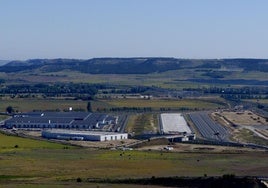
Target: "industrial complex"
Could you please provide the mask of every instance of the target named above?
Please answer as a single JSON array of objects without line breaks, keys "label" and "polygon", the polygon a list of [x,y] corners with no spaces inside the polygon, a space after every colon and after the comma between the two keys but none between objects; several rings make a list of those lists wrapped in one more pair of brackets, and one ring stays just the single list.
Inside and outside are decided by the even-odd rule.
[{"label": "industrial complex", "polygon": [[[128,133],[123,133],[124,129],[123,127],[120,134],[117,129],[122,125],[119,122],[118,124],[120,116],[116,116],[102,113],[76,112],[71,111],[69,112],[38,112],[24,113],[14,114],[13,117],[5,121],[5,128],[10,129],[28,130],[33,131],[37,130],[41,132],[42,137],[50,139],[80,140],[91,141],[104,141],[128,139]],[[184,117],[181,113],[162,113],[159,117],[160,129],[160,133],[173,141],[186,141],[195,139],[195,134],[188,125]],[[108,126],[112,129],[107,129]]]},{"label": "industrial complex", "polygon": [[76,140],[95,141],[101,141],[118,140],[127,139],[128,135],[125,133],[117,133],[112,131],[112,128],[109,133],[107,127],[116,127],[118,123],[118,118],[120,117],[101,113],[75,112],[33,112],[31,113],[22,113],[13,115],[13,117],[5,121],[5,128],[10,129],[17,130],[42,131],[41,135],[45,138],[52,139]]}]

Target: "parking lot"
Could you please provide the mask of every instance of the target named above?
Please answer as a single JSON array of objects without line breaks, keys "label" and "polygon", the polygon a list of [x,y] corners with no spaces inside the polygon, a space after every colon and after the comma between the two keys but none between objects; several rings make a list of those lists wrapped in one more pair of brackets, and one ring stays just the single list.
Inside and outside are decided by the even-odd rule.
[{"label": "parking lot", "polygon": [[228,136],[228,130],[224,127],[212,120],[209,116],[207,112],[196,112],[198,113],[193,113],[189,114],[190,117],[192,121],[202,136],[203,137],[209,140],[225,141],[229,141]]}]

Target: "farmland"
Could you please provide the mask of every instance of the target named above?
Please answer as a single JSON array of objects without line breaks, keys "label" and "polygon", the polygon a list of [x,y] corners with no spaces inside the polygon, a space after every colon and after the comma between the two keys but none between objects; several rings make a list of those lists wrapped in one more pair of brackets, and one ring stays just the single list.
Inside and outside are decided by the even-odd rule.
[{"label": "farmland", "polygon": [[[267,174],[268,170],[267,166],[268,160],[267,153],[260,152],[224,153],[210,153],[190,152],[186,153],[143,151],[115,151],[78,148],[70,147],[64,150],[63,145],[50,143],[43,145],[43,142],[34,142],[29,146],[23,143],[24,138],[1,135],[1,139],[6,141],[1,143],[0,164],[1,168],[0,181],[1,185],[15,185],[20,183],[26,185],[36,183],[43,185],[55,184],[59,186],[65,181],[65,185],[72,185],[78,177],[84,181],[87,179],[103,179],[142,178],[156,176],[156,177],[181,176],[202,176],[205,174],[212,176],[227,174],[246,175],[251,175],[255,176]],[[18,148],[14,148],[14,143],[21,143]],[[5,145],[10,141],[11,145]],[[11,148],[9,150],[3,148],[3,147]],[[27,138],[25,142],[29,142]]]},{"label": "farmland", "polygon": [[[265,71],[267,71],[267,66],[264,59],[232,59],[210,60],[198,59],[200,60],[165,58],[97,58],[88,60],[62,59],[39,59],[25,61],[21,64],[28,66],[23,66],[16,62],[1,67],[0,79],[5,79],[12,83],[37,83],[69,82],[100,83],[120,85],[140,85],[151,86],[153,85],[168,88],[180,89],[191,86],[196,88],[204,86],[213,86],[216,82],[210,82],[209,79],[219,78],[221,87],[230,84],[239,86],[244,85],[256,85],[256,83],[263,85],[262,81],[267,81],[267,76]],[[261,71],[257,68],[260,66],[264,67]],[[241,84],[241,79],[247,81]],[[232,63],[235,67],[230,66]]]},{"label": "farmland", "polygon": [[[162,69],[151,70],[152,65],[162,66],[162,59],[157,63],[148,62],[141,67],[147,66],[145,71],[136,67],[135,72],[129,69],[118,69],[113,67],[117,60],[112,59],[111,70],[101,65],[102,61],[110,61],[108,58],[94,64],[101,67],[100,72],[89,72],[98,70],[85,67],[77,69],[70,64],[62,62],[59,66],[66,64],[64,68],[54,67],[48,64],[44,67],[29,69],[21,67],[21,71],[12,72],[12,67],[6,67],[6,72],[0,72],[1,89],[0,112],[6,112],[6,107],[11,106],[17,112],[44,111],[67,111],[71,106],[74,111],[88,111],[121,114],[128,120],[125,131],[133,134],[138,140],[159,133],[159,125],[158,118],[160,113],[192,113],[190,125],[206,139],[213,139],[217,141],[229,141],[229,134],[227,130],[217,123],[211,120],[209,116],[200,111],[219,110],[231,108],[239,104],[240,100],[247,103],[256,102],[264,109],[267,104],[266,94],[267,72],[252,71],[246,67],[237,66],[235,72],[227,64],[223,72],[221,63],[213,60],[212,64],[198,60],[190,63],[181,62],[178,69]],[[37,140],[8,136],[0,134],[0,185],[7,187],[35,187],[38,183],[38,187],[96,187],[100,185],[93,181],[115,180],[119,179],[185,176],[189,177],[220,176],[227,174],[234,174],[240,176],[259,176],[268,173],[267,163],[268,159],[267,153],[259,149],[239,148],[232,148],[220,146],[192,145],[170,143],[167,139],[158,140],[150,139],[145,139],[141,141],[133,140],[103,143],[67,141],[66,142],[83,146],[84,148]],[[267,140],[258,137],[255,132],[242,128],[232,133],[232,140],[267,145]],[[267,124],[264,118],[246,113],[249,117],[244,118],[244,116],[235,112],[227,120],[223,118],[223,122],[228,120],[238,124],[241,120],[249,124],[256,123],[263,125]],[[120,151],[114,147],[134,142],[142,143],[132,151]],[[174,149],[171,153],[162,149],[168,145],[173,145]],[[99,184],[104,187],[127,187],[122,185]],[[95,92],[89,93],[91,88]],[[2,115],[1,120],[7,117]],[[83,181],[79,184],[76,180]],[[121,64],[124,68],[126,64]],[[105,74],[106,70],[110,74]],[[186,120],[190,120],[189,115]]]},{"label": "farmland", "polygon": [[96,103],[93,102],[93,105],[94,109],[101,108],[99,109],[106,107],[104,106],[113,107],[126,107],[130,108],[134,107],[143,108],[149,107],[153,110],[161,110],[161,109],[165,110],[192,109],[192,110],[197,109],[215,109],[224,107],[224,106],[221,101],[214,100],[214,101],[207,100],[203,99],[184,99],[180,100],[176,99],[153,99],[149,100],[145,99],[113,99],[109,100],[97,100],[100,102]]},{"label": "farmland", "polygon": [[61,111],[70,109],[69,108],[69,107],[73,107],[73,109],[84,110],[86,110],[86,105],[88,104],[84,101],[55,99],[32,99],[30,98],[26,99],[22,99],[17,98],[13,99],[4,99],[0,100],[0,111],[3,112],[5,111],[7,106],[11,106],[13,107],[15,111],[23,112],[27,112],[35,110],[44,110],[42,111],[48,110],[57,111],[57,110]]},{"label": "farmland", "polygon": [[[0,141],[1,139],[0,146],[0,153],[13,152],[26,150],[39,149],[41,148],[46,149],[61,149],[68,146],[59,144],[46,141],[41,141],[30,139],[23,138],[19,137],[12,136],[8,136],[1,133],[0,134]],[[67,147],[70,148],[74,148],[73,146],[69,146]]]},{"label": "farmland", "polygon": [[[184,99],[180,100],[172,99],[167,100],[161,99],[154,99],[150,100],[142,99],[118,99],[102,100],[98,99],[98,100],[91,101],[93,110],[95,111],[104,109],[109,111],[113,108],[125,108],[123,107],[132,108],[150,108],[157,111],[162,110],[171,110],[190,109],[194,110],[201,109],[212,109],[223,108],[224,106],[221,100],[219,101],[215,100],[211,101],[207,101],[203,99]],[[85,111],[87,106],[87,101],[78,100],[74,100],[59,98],[50,98],[46,99],[32,98],[13,98],[5,97],[0,100],[0,112],[4,112],[8,106],[12,106],[15,111],[23,112],[27,112],[35,110],[42,110],[61,111],[68,110],[70,106],[75,110],[81,111]]]}]

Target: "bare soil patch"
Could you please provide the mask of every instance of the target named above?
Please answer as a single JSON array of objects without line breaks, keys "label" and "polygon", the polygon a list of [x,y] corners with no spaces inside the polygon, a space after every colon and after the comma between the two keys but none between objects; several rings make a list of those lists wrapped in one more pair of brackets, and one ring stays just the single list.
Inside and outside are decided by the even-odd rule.
[{"label": "bare soil patch", "polygon": [[247,111],[235,112],[226,112],[228,111],[219,112],[220,115],[227,119],[227,121],[229,121],[236,125],[246,126],[259,125],[268,125],[268,122],[262,117],[250,111],[246,110]]}]

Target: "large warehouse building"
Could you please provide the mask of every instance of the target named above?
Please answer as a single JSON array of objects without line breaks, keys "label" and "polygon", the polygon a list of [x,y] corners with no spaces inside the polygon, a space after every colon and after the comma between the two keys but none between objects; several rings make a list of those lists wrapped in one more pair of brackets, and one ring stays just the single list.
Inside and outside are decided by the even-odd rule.
[{"label": "large warehouse building", "polygon": [[186,132],[184,133],[192,133],[192,132],[187,123],[182,115],[183,114],[177,113],[164,113],[160,115],[162,116],[161,117],[162,129],[163,133],[168,134],[173,134]]},{"label": "large warehouse building", "polygon": [[55,139],[72,140],[76,140],[95,141],[104,141],[117,140],[121,140],[128,139],[128,135],[127,133],[123,133],[105,132],[85,131],[77,131],[58,129],[51,129],[47,130],[43,130],[42,133],[42,137],[50,139]]},{"label": "large warehouse building", "polygon": [[178,140],[185,141],[195,139],[195,135],[188,125],[182,114],[178,113],[164,113],[160,115],[161,123],[161,133],[164,134],[170,135],[169,138],[175,138]]},{"label": "large warehouse building", "polygon": [[99,113],[77,112],[36,112],[32,113],[15,114],[12,118],[5,121],[5,128],[28,129],[46,129],[50,128],[63,129],[79,129],[88,130],[101,128],[106,125],[113,125],[117,124],[118,117],[111,116],[106,114]]}]

